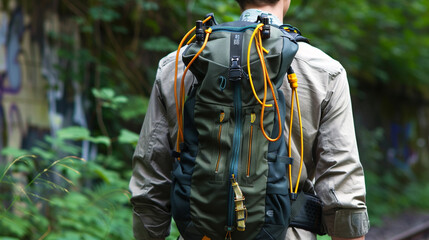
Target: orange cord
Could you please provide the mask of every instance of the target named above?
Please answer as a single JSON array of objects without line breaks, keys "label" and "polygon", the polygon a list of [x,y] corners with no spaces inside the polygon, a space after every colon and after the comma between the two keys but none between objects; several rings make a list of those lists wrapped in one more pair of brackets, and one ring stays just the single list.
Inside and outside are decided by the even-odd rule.
[{"label": "orange cord", "polygon": [[[207,28],[209,29],[205,30],[206,34],[204,42],[201,48],[200,49],[191,60],[186,67],[183,74],[180,89],[180,97],[181,97],[180,101],[181,105],[180,108],[180,112],[182,113],[184,105],[185,99],[185,94],[184,83],[186,74],[190,67],[193,63],[198,57],[204,49],[205,48],[208,41],[209,35],[211,34],[212,30],[211,28]],[[180,118],[180,123],[183,123],[183,116],[181,113]],[[183,134],[180,137],[180,142],[184,141],[183,140]],[[180,128],[184,128],[183,127],[181,124],[179,127]],[[183,130],[184,129],[181,129],[181,132],[183,133]]]},{"label": "orange cord", "polygon": [[193,42],[196,38],[196,35],[195,35],[187,42],[187,46],[188,45]]},{"label": "orange cord", "polygon": [[297,88],[298,87],[297,78],[295,73],[293,73],[288,75],[288,79],[291,87],[292,89],[291,101],[290,124],[289,132],[288,145],[288,153],[290,158],[291,156],[291,143],[292,135],[293,117],[294,99],[296,99],[297,105],[298,114],[300,130],[300,165],[297,180],[295,187],[295,190],[293,190],[292,181],[292,174],[291,165],[289,165],[289,175],[290,189],[291,193],[297,193],[298,191],[299,183],[302,171],[303,161],[304,150],[302,125],[302,121],[300,108],[298,95]]},{"label": "orange cord", "polygon": [[[264,25],[259,24],[253,33],[249,42],[248,55],[247,62],[249,79],[252,90],[255,97],[262,106],[260,124],[261,130],[265,138],[270,141],[277,141],[281,136],[282,132],[282,128],[280,118],[280,114],[278,105],[277,100],[275,96],[274,88],[270,79],[263,54],[263,52],[268,52],[263,48],[262,43],[260,27]],[[303,138],[302,121],[297,88],[298,86],[296,74],[293,73],[288,75],[289,82],[292,89],[291,93],[291,114],[289,134],[288,142],[289,152],[289,157],[291,157],[291,143],[292,135],[293,117],[294,99],[296,99],[297,105],[298,114],[300,131],[300,164],[297,181],[294,189],[293,190],[292,175],[292,168],[289,164],[289,177],[290,191],[296,193],[297,193],[302,172],[304,151],[303,142]],[[269,107],[273,105],[266,105],[267,91],[267,83],[268,81],[274,99],[275,107],[277,112],[279,127],[279,135],[274,139],[270,138],[266,133],[263,126],[263,123],[265,107]],[[262,103],[256,93],[251,76],[250,65],[250,57],[251,45],[254,38],[255,40],[256,50],[258,54],[260,59],[264,77],[264,97]],[[255,36],[258,32],[258,36],[256,39]]]},{"label": "orange cord", "polygon": [[174,92],[176,111],[176,115],[178,123],[178,129],[176,147],[176,151],[180,151],[179,145],[180,141],[178,140],[183,138],[182,130],[181,125],[182,127],[181,116],[181,110],[179,107],[179,105],[177,93],[177,80],[178,66],[178,62],[180,51],[181,47],[182,49],[183,44],[190,34],[194,31],[196,27],[193,27],[183,38],[180,43],[178,47],[178,49],[176,53],[175,66],[174,85]]},{"label": "orange cord", "polygon": [[[293,116],[294,100],[294,96],[295,92],[293,87],[292,89],[291,101],[290,120],[289,132],[288,141],[288,157],[291,158],[291,138],[293,123]],[[292,166],[290,163],[289,168],[289,174],[290,192],[292,193],[294,192],[293,188],[292,177]]]},{"label": "orange cord", "polygon": [[[270,79],[263,54],[263,52],[267,52],[262,45],[262,41],[260,29],[264,24],[258,24],[253,33],[249,42],[248,53],[248,60],[247,58],[248,65],[248,69],[249,79],[252,90],[255,97],[262,106],[260,121],[260,127],[262,132],[264,136],[267,140],[272,142],[276,141],[281,138],[282,132],[282,127],[280,119],[281,118],[279,109],[277,101],[275,94],[274,88]],[[253,39],[255,39],[256,50],[260,59],[263,72],[264,80],[264,95],[262,103],[254,90],[253,80],[251,76],[250,63],[250,57],[251,47]],[[265,131],[263,124],[265,107],[273,106],[271,104],[267,105],[266,103],[267,95],[267,81],[268,83],[273,97],[276,110],[279,121],[278,120],[279,131],[278,136],[274,139],[269,137]],[[258,34],[258,38],[254,38],[256,34]]]},{"label": "orange cord", "polygon": [[[180,103],[177,94],[177,81],[178,69],[178,65],[180,50],[186,40],[193,31],[195,31],[196,27],[193,27],[182,39],[178,47],[178,49],[176,53],[175,65],[174,86],[174,92],[176,111],[176,116],[178,123],[178,129],[176,145],[176,151],[179,152],[180,150],[179,144],[183,141],[183,123],[182,112],[184,103],[183,98],[180,99]],[[210,16],[206,18],[203,22],[204,23],[208,21],[213,17]],[[185,91],[181,85],[181,90],[180,94]],[[185,73],[182,78],[182,83],[183,85],[185,75]],[[190,43],[194,38],[193,36],[193,38],[186,44],[190,44]]]},{"label": "orange cord", "polygon": [[[257,39],[256,40],[255,36],[258,32],[261,26],[262,28],[263,24],[261,23],[260,25],[259,23],[253,32],[250,39],[249,44],[247,56],[247,66],[249,79],[252,91],[256,100],[261,104],[262,104],[262,102],[259,98],[254,87],[250,67],[250,55],[252,43],[254,38],[256,43]],[[259,44],[255,43],[256,47],[257,45],[257,52]],[[271,107],[272,105],[270,104],[267,106]],[[265,75],[264,73],[264,77],[265,79]],[[267,52],[269,51],[264,50]],[[258,53],[259,55],[259,52]]]},{"label": "orange cord", "polygon": [[[260,28],[264,24],[259,24],[255,29],[250,39],[249,43],[247,59],[248,71],[249,79],[252,90],[255,97],[262,106],[261,115],[260,126],[263,134],[266,139],[270,141],[277,141],[281,137],[282,131],[279,109],[275,95],[274,89],[271,82],[266,66],[263,54],[263,52],[269,53],[262,45],[262,42]],[[291,114],[289,134],[288,142],[289,152],[289,157],[291,157],[291,137],[293,122],[293,118],[294,98],[297,102],[297,106],[300,130],[300,152],[301,154],[299,171],[297,181],[294,189],[293,190],[292,175],[292,168],[289,164],[289,177],[290,191],[296,193],[297,193],[302,172],[304,151],[303,140],[302,122],[298,96],[297,89],[298,86],[296,74],[293,73],[288,75],[289,82],[292,89],[291,104]],[[266,103],[267,93],[267,89],[266,82],[268,82],[273,96],[276,109],[279,121],[279,134],[276,139],[271,139],[266,133],[263,127],[263,119],[265,107],[271,107],[271,104],[267,105]],[[257,95],[253,84],[253,80],[251,76],[250,65],[250,55],[252,42],[254,38],[257,52],[261,61],[264,77],[264,97],[262,103]],[[255,38],[255,36],[258,32],[258,38]]]},{"label": "orange cord", "polygon": [[298,93],[296,89],[295,88],[296,95],[296,99],[298,114],[300,130],[300,139],[301,153],[300,166],[298,175],[295,189],[295,193],[297,193],[302,171],[303,163],[304,150],[303,143],[303,136],[302,123],[300,107],[299,102]]}]

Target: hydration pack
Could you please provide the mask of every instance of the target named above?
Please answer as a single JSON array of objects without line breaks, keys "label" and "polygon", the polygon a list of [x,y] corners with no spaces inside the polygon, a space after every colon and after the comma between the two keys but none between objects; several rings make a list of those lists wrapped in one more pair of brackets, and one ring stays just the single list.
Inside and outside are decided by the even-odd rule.
[{"label": "hydration pack", "polygon": [[[173,152],[176,158],[172,174],[173,178],[171,201],[172,214],[181,235],[185,240],[252,239],[284,239],[290,222],[291,206],[291,199],[296,198],[297,187],[294,192],[290,175],[292,161],[283,132],[285,124],[285,97],[279,89],[287,73],[292,90],[291,98],[296,97],[297,78],[290,66],[298,48],[297,40],[300,36],[295,28],[287,25],[280,26],[270,25],[268,17],[262,14],[256,23],[239,21],[217,24],[211,13],[204,21],[197,21],[195,28],[188,32],[179,46],[179,50],[190,35],[195,32],[181,58],[186,66],[181,83],[177,78],[177,60],[176,58],[175,92],[178,127],[177,148]],[[198,81],[193,86],[185,101],[184,78],[189,69]]]}]

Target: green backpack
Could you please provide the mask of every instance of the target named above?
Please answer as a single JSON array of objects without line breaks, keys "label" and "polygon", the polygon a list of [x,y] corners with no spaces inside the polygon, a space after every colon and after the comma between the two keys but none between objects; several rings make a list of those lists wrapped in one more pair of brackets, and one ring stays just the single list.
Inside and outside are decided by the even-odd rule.
[{"label": "green backpack", "polygon": [[[186,67],[179,90],[179,81],[175,80],[176,106],[179,129],[178,134],[177,148],[174,152],[176,159],[173,170],[173,183],[171,197],[172,214],[181,235],[187,240],[216,239],[284,239],[290,220],[290,201],[292,185],[291,180],[286,177],[292,160],[288,151],[282,128],[285,124],[285,97],[279,89],[287,72],[294,94],[297,86],[295,75],[291,69],[290,65],[298,49],[296,41],[297,35],[292,27],[269,25],[267,16],[261,15],[256,23],[238,21],[218,24],[210,14],[205,21],[197,21],[196,27],[187,34],[178,49],[195,29],[195,42],[189,44],[182,57]],[[185,101],[183,80],[188,68],[197,79]],[[292,198],[297,196],[292,190]]]}]

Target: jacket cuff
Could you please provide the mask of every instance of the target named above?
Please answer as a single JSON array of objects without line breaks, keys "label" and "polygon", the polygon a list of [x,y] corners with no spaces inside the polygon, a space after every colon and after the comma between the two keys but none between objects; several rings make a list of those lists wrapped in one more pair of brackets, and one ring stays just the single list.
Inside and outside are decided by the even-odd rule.
[{"label": "jacket cuff", "polygon": [[[171,216],[167,217],[168,221],[159,221],[159,224],[154,223],[149,225],[145,220],[150,219],[156,219],[160,217],[159,214],[156,216],[149,214],[146,213],[144,214],[134,210],[133,213],[133,229],[134,237],[138,240],[142,240],[163,239],[170,235]],[[148,215],[152,215],[153,216],[148,216]],[[143,223],[146,222],[146,224]]]},{"label": "jacket cuff", "polygon": [[368,214],[366,209],[361,210],[351,209],[343,209],[335,211],[335,214],[330,215],[326,215],[323,217],[326,230],[328,235],[343,238],[355,238],[363,236],[367,234],[369,230],[370,226],[369,221]]}]

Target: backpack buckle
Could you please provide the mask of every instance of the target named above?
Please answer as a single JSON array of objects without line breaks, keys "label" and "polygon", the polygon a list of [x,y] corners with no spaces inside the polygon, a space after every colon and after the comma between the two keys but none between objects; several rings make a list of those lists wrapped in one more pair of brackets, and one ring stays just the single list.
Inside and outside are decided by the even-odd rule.
[{"label": "backpack buckle", "polygon": [[240,65],[240,58],[235,56],[231,58],[231,64],[229,72],[229,80],[232,81],[240,81],[241,79],[242,73],[242,69]]}]

